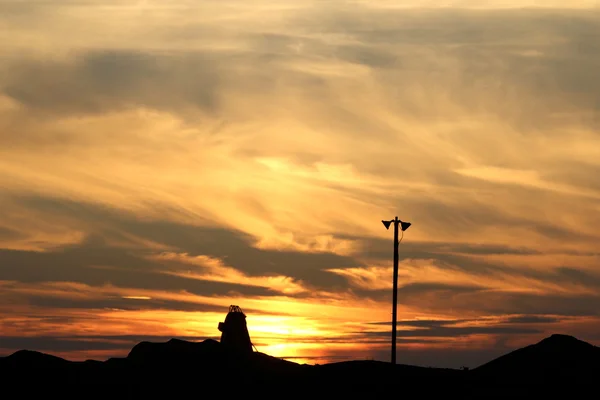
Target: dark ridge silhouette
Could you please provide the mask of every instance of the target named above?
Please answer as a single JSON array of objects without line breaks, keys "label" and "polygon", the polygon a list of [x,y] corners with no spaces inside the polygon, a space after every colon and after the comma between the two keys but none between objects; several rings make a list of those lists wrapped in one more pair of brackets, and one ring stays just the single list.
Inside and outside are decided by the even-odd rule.
[{"label": "dark ridge silhouette", "polygon": [[[127,398],[149,396],[163,393],[168,396],[187,395],[206,390],[215,391],[225,386],[228,393],[240,391],[247,393],[282,393],[292,390],[284,396],[330,392],[335,394],[384,393],[393,389],[395,383],[409,378],[411,387],[419,381],[425,384],[427,379],[442,379],[449,385],[453,384],[452,379],[458,378],[462,371],[398,365],[394,366],[386,362],[370,361],[354,361],[314,366],[287,361],[258,352],[249,353],[237,351],[219,342],[209,339],[202,342],[194,342],[172,339],[163,343],[142,342],[135,346],[125,358],[112,358],[104,362],[73,362],[35,352],[19,352],[0,360],[0,376],[5,377],[4,382],[18,382],[24,379],[35,381],[38,386],[24,387],[19,384],[19,394],[26,395],[37,393],[43,388],[44,393],[76,393],[84,387],[93,387],[95,394],[115,396],[115,390]],[[54,362],[45,362],[49,356]]]},{"label": "dark ridge silhouette", "polygon": [[535,344],[514,351],[474,369],[446,369],[399,365],[378,361],[350,361],[318,365],[303,365],[248,350],[250,340],[242,310],[238,308],[229,311],[239,315],[225,321],[237,321],[234,328],[225,328],[221,323],[222,332],[232,329],[241,334],[233,344],[209,339],[197,343],[176,339],[161,343],[142,342],[134,346],[126,357],[97,361],[74,362],[35,351],[22,350],[0,360],[1,393],[15,393],[25,398],[35,395],[49,395],[103,396],[114,398],[176,398],[184,396],[204,397],[217,395],[226,398],[239,395],[275,395],[280,398],[306,396],[320,398],[326,396],[372,397],[392,394],[424,398],[455,397],[466,398],[512,398],[527,395],[536,398],[542,396],[554,398],[564,391],[565,397],[574,398],[576,393],[594,389],[595,381],[600,374],[600,348],[567,335],[553,335]]},{"label": "dark ridge silhouette", "polygon": [[24,367],[43,368],[62,367],[69,363],[68,361],[56,356],[50,355],[35,351],[27,350],[20,350],[5,358],[4,362],[14,367]]},{"label": "dark ridge silhouette", "polygon": [[[473,370],[446,369],[399,365],[378,361],[351,361],[311,366],[283,360],[261,353],[240,351],[211,339],[200,342],[191,342],[175,339],[162,343],[142,342],[133,347],[127,357],[96,361],[75,362],[38,352],[22,350],[0,360],[0,373],[4,389],[17,388],[22,396],[39,392],[63,394],[93,389],[93,393],[120,398],[139,398],[163,393],[170,396],[193,394],[200,390],[215,390],[224,385],[229,392],[262,393],[290,391],[286,396],[315,393],[328,393],[350,395],[361,393],[384,394],[401,387],[409,392],[416,391],[422,396],[459,395],[463,398],[498,398],[515,392],[536,394],[549,393],[557,394],[556,389],[567,388],[571,394],[580,389],[592,387],[600,372],[600,348],[572,337],[563,335],[553,335],[536,344],[511,352]],[[30,386],[21,382],[34,382]]]},{"label": "dark ridge silhouette", "polygon": [[522,380],[558,378],[579,379],[589,379],[592,375],[600,376],[600,348],[571,336],[559,334],[555,334],[537,343],[514,351],[489,362],[473,370],[477,374],[483,376],[500,376],[514,380]]}]

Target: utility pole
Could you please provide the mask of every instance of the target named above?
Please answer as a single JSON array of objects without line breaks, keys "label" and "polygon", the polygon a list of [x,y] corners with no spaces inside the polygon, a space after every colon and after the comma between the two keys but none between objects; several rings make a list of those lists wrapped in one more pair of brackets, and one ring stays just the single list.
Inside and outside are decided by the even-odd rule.
[{"label": "utility pole", "polygon": [[411,225],[411,223],[400,221],[396,215],[394,220],[387,221],[383,220],[382,221],[387,230],[393,222],[394,226],[394,247],[393,270],[393,298],[392,321],[391,364],[396,364],[396,356],[397,316],[397,305],[398,265],[399,259],[398,250],[399,246],[398,233],[398,226],[400,225],[403,237],[403,232]]},{"label": "utility pole", "polygon": [[396,352],[397,324],[397,292],[398,270],[399,255],[398,254],[399,245],[398,238],[398,218],[396,215],[394,222],[394,247],[393,270],[393,299],[392,322],[392,346],[391,363],[396,365]]}]

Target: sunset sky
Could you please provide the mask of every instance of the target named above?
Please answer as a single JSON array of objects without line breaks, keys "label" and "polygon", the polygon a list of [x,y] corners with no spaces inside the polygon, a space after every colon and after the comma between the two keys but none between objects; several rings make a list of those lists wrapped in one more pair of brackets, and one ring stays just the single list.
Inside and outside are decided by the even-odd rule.
[{"label": "sunset sky", "polygon": [[252,341],[260,352],[312,364],[351,359],[389,360],[391,319],[393,234],[380,223],[395,216],[412,223],[400,244],[398,362],[426,366],[471,367],[555,333],[566,333],[600,346],[600,2],[595,0],[322,1],[309,0],[0,0],[0,356],[27,348],[75,360],[124,356],[139,341],[219,339],[217,326],[233,303],[245,311]]}]

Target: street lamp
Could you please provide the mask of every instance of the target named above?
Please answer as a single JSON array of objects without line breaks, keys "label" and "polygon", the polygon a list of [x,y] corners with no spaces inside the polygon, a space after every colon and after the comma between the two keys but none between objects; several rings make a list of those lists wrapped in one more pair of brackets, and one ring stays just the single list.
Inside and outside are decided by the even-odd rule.
[{"label": "street lamp", "polygon": [[412,223],[400,221],[396,215],[395,220],[390,220],[388,221],[382,220],[382,222],[388,231],[392,223],[394,224],[394,255],[393,278],[393,297],[392,338],[391,361],[392,364],[396,364],[396,337],[397,305],[397,292],[398,270],[398,249],[399,245],[398,234],[398,227],[400,226],[402,232],[402,236],[400,240],[402,240],[403,232],[411,226]]}]

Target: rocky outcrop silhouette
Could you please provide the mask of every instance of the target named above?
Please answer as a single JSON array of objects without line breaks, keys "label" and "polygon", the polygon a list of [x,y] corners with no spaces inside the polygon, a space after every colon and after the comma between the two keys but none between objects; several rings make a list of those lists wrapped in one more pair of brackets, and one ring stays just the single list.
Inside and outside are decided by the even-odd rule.
[{"label": "rocky outcrop silhouette", "polygon": [[222,333],[221,338],[221,343],[229,348],[239,352],[248,353],[252,353],[252,345],[249,334],[246,321],[246,316],[238,305],[231,305],[227,314],[224,322],[219,323],[218,328]]}]

